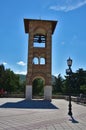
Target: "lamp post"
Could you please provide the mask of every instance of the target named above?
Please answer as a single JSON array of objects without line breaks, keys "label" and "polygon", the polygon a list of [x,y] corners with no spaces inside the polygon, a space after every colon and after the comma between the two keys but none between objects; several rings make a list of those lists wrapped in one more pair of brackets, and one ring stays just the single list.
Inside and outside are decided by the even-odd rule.
[{"label": "lamp post", "polygon": [[67,69],[66,70],[66,74],[69,75],[69,83],[70,81],[69,90],[69,110],[68,115],[72,116],[72,110],[71,97],[71,81],[72,69],[71,70],[72,63],[72,59],[69,57],[68,61],[67,59],[67,64],[69,68]]}]

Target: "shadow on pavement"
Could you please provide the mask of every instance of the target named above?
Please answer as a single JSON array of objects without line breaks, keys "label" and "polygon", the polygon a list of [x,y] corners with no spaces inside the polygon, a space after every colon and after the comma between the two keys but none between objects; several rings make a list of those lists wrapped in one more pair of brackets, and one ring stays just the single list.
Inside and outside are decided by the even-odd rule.
[{"label": "shadow on pavement", "polygon": [[77,120],[76,121],[72,115],[70,121],[73,123],[79,123]]},{"label": "shadow on pavement", "polygon": [[23,101],[15,102],[8,102],[0,106],[0,108],[15,108],[28,109],[57,109],[59,108],[54,105],[49,101],[43,100],[21,100]]}]

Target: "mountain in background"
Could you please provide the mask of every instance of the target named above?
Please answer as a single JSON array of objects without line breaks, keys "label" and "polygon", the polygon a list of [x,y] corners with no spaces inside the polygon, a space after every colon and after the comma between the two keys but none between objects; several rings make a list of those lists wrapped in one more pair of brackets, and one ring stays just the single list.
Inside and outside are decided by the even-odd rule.
[{"label": "mountain in background", "polygon": [[20,82],[24,82],[26,79],[26,75],[20,74],[18,74],[19,78],[20,78]]},{"label": "mountain in background", "polygon": [[[26,75],[20,74],[18,74],[19,78],[20,78],[20,82],[24,82],[26,79]],[[52,75],[52,84],[55,83],[55,76]]]}]

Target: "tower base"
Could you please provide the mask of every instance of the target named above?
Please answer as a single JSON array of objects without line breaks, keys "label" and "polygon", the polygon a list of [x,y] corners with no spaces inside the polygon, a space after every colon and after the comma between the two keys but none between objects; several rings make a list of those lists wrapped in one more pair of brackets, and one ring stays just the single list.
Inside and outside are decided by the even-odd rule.
[{"label": "tower base", "polygon": [[[44,100],[48,100],[51,101],[52,97],[52,86],[50,86],[46,85],[45,87],[44,85]],[[25,98],[29,100],[33,99],[32,98],[32,85],[26,85],[26,91]]]},{"label": "tower base", "polygon": [[32,98],[32,85],[26,85],[26,91],[25,98],[31,100]]},{"label": "tower base", "polygon": [[44,88],[44,99],[47,100],[51,101],[52,97],[52,86],[50,86],[46,85]]}]

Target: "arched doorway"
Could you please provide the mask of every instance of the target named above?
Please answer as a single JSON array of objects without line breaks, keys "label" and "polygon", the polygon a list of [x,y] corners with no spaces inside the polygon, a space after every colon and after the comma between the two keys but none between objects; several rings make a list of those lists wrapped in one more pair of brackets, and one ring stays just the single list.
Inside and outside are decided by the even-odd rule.
[{"label": "arched doorway", "polygon": [[32,97],[35,98],[44,98],[44,86],[45,82],[43,78],[41,77],[37,77],[33,79],[32,86]]}]

